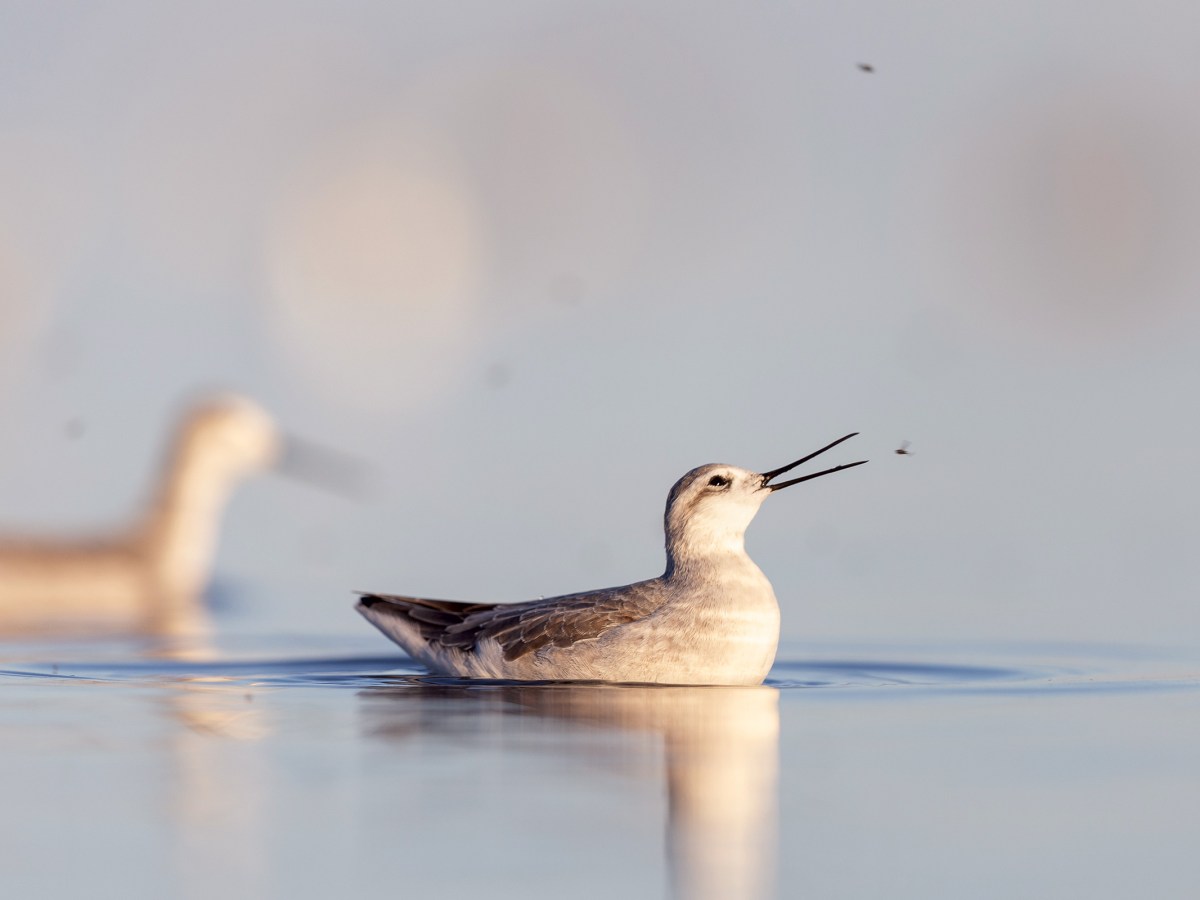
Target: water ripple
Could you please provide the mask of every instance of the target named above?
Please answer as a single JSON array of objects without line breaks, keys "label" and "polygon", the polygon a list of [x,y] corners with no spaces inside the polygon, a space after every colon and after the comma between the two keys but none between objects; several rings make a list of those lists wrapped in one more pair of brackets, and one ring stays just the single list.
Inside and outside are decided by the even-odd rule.
[{"label": "water ripple", "polygon": [[[920,692],[1056,693],[1066,691],[1162,690],[1200,687],[1200,653],[1154,648],[1020,646],[984,649],[954,645],[875,648],[808,645],[777,660],[766,683],[781,690],[844,696],[848,693],[899,696]],[[61,655],[49,647],[37,647],[42,655],[31,659],[28,653],[0,653],[0,680],[158,683],[201,682],[282,687],[342,688],[504,685],[500,682],[477,682],[429,675],[407,657],[346,651],[321,655],[308,643],[300,654],[285,652],[286,647],[270,646],[255,655],[243,649],[235,658],[171,659],[123,648],[93,648],[91,659],[80,644],[62,648]]]}]

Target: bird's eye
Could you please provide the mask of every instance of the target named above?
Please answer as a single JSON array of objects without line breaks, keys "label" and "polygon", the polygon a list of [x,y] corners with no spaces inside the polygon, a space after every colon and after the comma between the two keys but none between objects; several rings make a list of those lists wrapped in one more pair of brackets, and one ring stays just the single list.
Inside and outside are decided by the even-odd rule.
[{"label": "bird's eye", "polygon": [[720,475],[715,475],[710,478],[708,483],[710,486],[719,487],[726,487],[730,484],[730,480]]}]

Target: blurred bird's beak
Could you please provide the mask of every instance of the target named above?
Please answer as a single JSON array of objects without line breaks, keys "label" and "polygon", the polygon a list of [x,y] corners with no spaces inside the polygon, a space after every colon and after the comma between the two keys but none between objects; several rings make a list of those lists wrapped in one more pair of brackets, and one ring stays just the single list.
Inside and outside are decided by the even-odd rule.
[{"label": "blurred bird's beak", "polygon": [[282,448],[274,470],[284,475],[361,501],[367,494],[371,479],[368,465],[362,461],[342,452],[287,434],[282,436]]},{"label": "blurred bird's beak", "polygon": [[768,483],[775,477],[787,472],[836,446],[846,440],[857,435],[857,433],[852,433],[838,439],[816,451],[794,462],[774,470],[762,474],[762,487],[770,491],[774,491],[805,481],[825,475],[864,464],[868,460],[864,460],[838,466],[776,484],[772,485]]}]

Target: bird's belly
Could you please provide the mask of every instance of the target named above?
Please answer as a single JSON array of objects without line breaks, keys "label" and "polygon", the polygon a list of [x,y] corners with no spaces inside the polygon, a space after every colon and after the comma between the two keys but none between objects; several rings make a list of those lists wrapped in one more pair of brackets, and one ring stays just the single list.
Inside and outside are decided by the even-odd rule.
[{"label": "bird's belly", "polygon": [[779,635],[779,610],[772,597],[770,603],[690,611],[680,616],[682,628],[658,628],[659,633],[650,639],[658,648],[642,659],[654,668],[652,681],[680,684],[761,684],[774,661]]},{"label": "bird's belly", "polygon": [[672,609],[609,631],[596,640],[583,642],[529,659],[530,672],[519,677],[551,677],[641,683],[727,685],[761,685],[773,663],[779,636],[779,610],[772,594],[759,601],[717,606],[698,605]]}]

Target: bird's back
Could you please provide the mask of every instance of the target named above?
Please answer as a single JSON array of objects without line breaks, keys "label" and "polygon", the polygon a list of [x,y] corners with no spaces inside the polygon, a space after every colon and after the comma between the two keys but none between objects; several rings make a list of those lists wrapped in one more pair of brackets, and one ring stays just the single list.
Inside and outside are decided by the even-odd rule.
[{"label": "bird's back", "polygon": [[[417,659],[435,671],[467,677],[555,680],[562,679],[607,680],[595,664],[586,664],[580,647],[652,614],[664,601],[661,578],[622,587],[513,604],[480,604],[380,594],[363,594],[357,607],[363,615]],[[565,663],[563,651],[570,651],[574,664]]]}]

